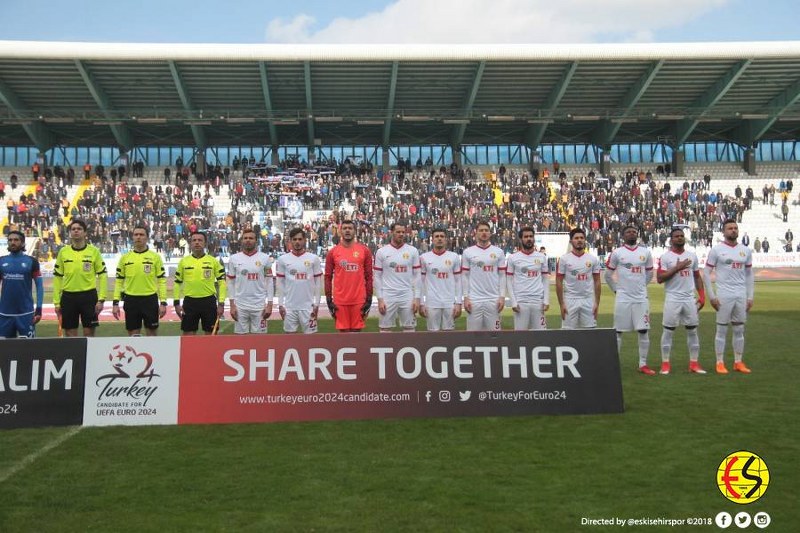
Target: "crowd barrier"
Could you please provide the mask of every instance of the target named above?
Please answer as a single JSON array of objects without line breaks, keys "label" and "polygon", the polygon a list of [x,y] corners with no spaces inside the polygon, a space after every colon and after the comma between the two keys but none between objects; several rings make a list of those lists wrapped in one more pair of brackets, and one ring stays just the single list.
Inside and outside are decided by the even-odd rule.
[{"label": "crowd barrier", "polygon": [[137,337],[22,339],[0,341],[0,428],[72,425],[88,426],[229,423],[378,418],[622,413],[624,408],[616,341],[612,329],[579,331],[411,333],[373,333],[257,336]]}]

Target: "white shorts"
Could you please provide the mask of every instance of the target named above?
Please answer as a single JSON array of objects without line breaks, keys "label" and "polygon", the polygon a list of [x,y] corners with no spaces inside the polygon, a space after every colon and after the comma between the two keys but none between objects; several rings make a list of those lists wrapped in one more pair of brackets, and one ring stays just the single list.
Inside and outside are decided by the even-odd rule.
[{"label": "white shorts", "polygon": [[519,311],[513,313],[515,330],[543,330],[547,328],[545,313],[543,309],[543,301],[529,303],[518,303]]},{"label": "white shorts", "polygon": [[454,330],[453,307],[447,308],[435,308],[427,307],[427,331],[450,331]]},{"label": "white shorts", "polygon": [[411,330],[416,328],[416,321],[411,302],[386,302],[386,313],[382,315],[379,314],[379,329],[393,329],[398,321],[401,328],[407,330]]},{"label": "white shorts", "polygon": [[236,320],[234,327],[234,333],[237,334],[260,333],[260,334],[267,333],[267,320],[261,318],[263,309],[255,310],[249,310],[238,308],[238,320]]},{"label": "white shorts", "polygon": [[717,312],[716,319],[717,324],[741,323],[742,324],[746,323],[747,317],[747,297],[737,298],[733,298],[719,297],[720,308]]},{"label": "white shorts", "polygon": [[294,309],[287,309],[283,325],[284,332],[291,333],[297,332],[299,330],[306,334],[317,333],[317,319],[311,319],[312,310],[308,309],[304,310]]},{"label": "white shorts", "polygon": [[649,302],[622,302],[618,301],[615,303],[614,318],[614,327],[616,331],[623,332],[649,330],[650,326],[649,309]]},{"label": "white shorts", "polygon": [[594,303],[594,298],[565,298],[564,302],[567,310],[566,316],[562,322],[562,329],[595,328],[597,324],[593,313]]},{"label": "white shorts", "polygon": [[501,324],[500,315],[497,310],[497,304],[495,300],[490,301],[472,302],[472,312],[467,314],[466,322],[467,322],[466,331],[493,331],[501,330]]},{"label": "white shorts", "polygon": [[681,325],[688,326],[698,326],[699,320],[697,309],[697,305],[695,301],[683,301],[665,300],[663,312],[663,316],[662,325],[671,328],[675,328]]}]

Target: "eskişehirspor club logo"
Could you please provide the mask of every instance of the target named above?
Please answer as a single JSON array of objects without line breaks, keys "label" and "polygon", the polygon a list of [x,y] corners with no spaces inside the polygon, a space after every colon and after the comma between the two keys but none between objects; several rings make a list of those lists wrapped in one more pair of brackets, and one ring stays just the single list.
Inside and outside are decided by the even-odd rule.
[{"label": "eski\u015fehirspor club logo", "polygon": [[757,455],[751,452],[742,450],[733,453],[724,458],[717,469],[716,482],[719,489],[728,500],[738,504],[749,504],[761,498],[768,488],[770,479],[768,467],[764,461]]}]

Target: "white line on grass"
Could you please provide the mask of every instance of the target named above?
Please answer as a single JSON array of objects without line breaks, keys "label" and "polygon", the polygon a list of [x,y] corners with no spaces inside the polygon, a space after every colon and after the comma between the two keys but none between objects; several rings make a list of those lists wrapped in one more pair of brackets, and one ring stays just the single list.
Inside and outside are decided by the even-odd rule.
[{"label": "white line on grass", "polygon": [[5,471],[0,473],[0,483],[4,483],[8,479],[34,462],[43,455],[57,447],[67,440],[75,435],[82,430],[84,426],[75,426],[51,441],[38,450],[25,457]]}]

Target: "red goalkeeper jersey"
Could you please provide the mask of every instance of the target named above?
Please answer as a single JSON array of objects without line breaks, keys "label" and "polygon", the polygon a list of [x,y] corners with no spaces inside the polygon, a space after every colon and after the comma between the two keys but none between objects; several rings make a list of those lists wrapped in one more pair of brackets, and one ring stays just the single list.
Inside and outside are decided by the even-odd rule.
[{"label": "red goalkeeper jersey", "polygon": [[334,303],[338,305],[363,305],[368,297],[372,298],[373,280],[373,258],[369,249],[361,243],[353,242],[348,248],[340,244],[333,247],[327,255],[325,269],[325,293],[327,298],[333,296]]}]

